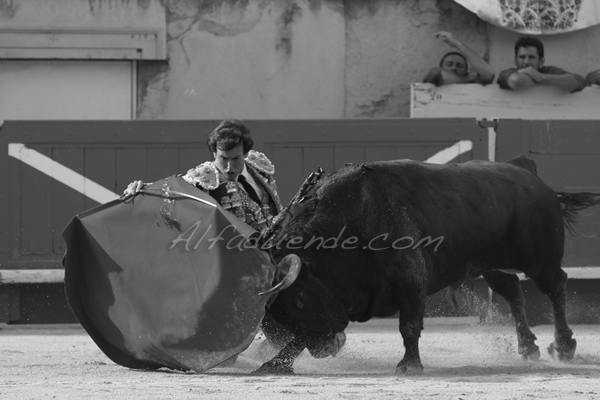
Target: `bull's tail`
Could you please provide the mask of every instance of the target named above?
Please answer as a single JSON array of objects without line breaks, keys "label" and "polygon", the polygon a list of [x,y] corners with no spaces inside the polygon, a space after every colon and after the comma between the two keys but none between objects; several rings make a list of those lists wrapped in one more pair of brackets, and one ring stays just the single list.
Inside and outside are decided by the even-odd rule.
[{"label": "bull's tail", "polygon": [[581,192],[579,193],[571,193],[556,191],[556,194],[561,206],[563,213],[563,218],[567,229],[571,234],[575,234],[573,226],[576,222],[579,212],[589,207],[600,204],[600,193]]}]

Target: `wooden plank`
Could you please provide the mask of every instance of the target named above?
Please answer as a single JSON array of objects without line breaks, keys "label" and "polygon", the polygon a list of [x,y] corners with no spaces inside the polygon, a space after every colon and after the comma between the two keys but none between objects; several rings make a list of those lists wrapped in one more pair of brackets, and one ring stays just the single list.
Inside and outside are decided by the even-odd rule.
[{"label": "wooden plank", "polygon": [[440,144],[435,144],[427,145],[425,148],[425,160],[421,160],[424,161],[430,158],[439,152],[450,146],[455,143],[449,143],[449,146],[445,146]]},{"label": "wooden plank", "polygon": [[530,121],[528,125],[530,133],[530,139],[529,148],[530,152],[540,154],[567,154],[576,155],[593,154],[597,155],[600,154],[600,140],[598,140],[598,134],[600,131],[600,121],[596,120],[553,120],[551,121]]},{"label": "wooden plank", "polygon": [[303,149],[300,147],[278,147],[274,146],[269,153],[269,157],[275,166],[275,172],[274,176],[278,187],[278,193],[283,206],[288,204],[296,193],[300,185],[295,189],[290,185],[279,186],[281,182],[303,182],[306,177],[303,171]]},{"label": "wooden plank", "polygon": [[[85,210],[84,196],[54,179],[52,179],[52,197],[51,201],[52,207],[52,253],[60,257],[65,254],[66,246],[61,234],[63,230],[73,216]],[[66,147],[56,147],[52,152],[52,159],[57,162],[75,171],[84,171],[84,152],[82,148]],[[32,211],[23,210],[26,212],[34,212]],[[81,180],[83,183],[83,175]]]},{"label": "wooden plank", "polygon": [[497,122],[499,123],[496,129],[496,161],[505,162],[519,155],[528,155],[529,153],[528,144],[523,143],[523,132],[522,134],[523,120],[507,119],[503,119]]},{"label": "wooden plank", "polygon": [[[320,167],[327,172],[335,171],[334,158],[334,146],[327,146],[317,147],[313,145],[310,145],[303,148],[303,174],[306,178],[313,172],[317,170]],[[296,191],[301,183],[300,182],[296,185]]]},{"label": "wooden plank", "polygon": [[170,147],[152,148],[148,149],[146,161],[147,165],[147,176],[145,179],[149,181],[155,181],[180,172],[168,172],[171,171],[177,171],[178,167],[178,163],[177,159],[178,155],[178,149],[175,147],[168,146]]},{"label": "wooden plank", "polygon": [[152,182],[147,169],[147,148],[118,148],[116,151],[116,176],[117,188],[119,188],[116,193],[122,193],[130,182],[137,180],[141,180],[145,182]]},{"label": "wooden plank", "polygon": [[9,285],[8,291],[9,295],[9,303],[8,323],[12,322],[19,321],[21,317],[21,291],[20,285]]},{"label": "wooden plank", "polygon": [[52,269],[50,270],[46,269],[24,270],[10,270],[4,269],[0,271],[0,284],[31,283],[59,283],[64,282],[64,269]]},{"label": "wooden plank", "polygon": [[[13,249],[20,254],[34,255],[49,254],[53,254],[53,239],[52,232],[53,226],[52,221],[54,200],[53,181],[50,177],[35,169],[22,163],[20,167],[21,172],[19,185],[20,191],[20,203],[18,209],[20,231],[18,249]],[[51,149],[45,148],[35,148],[36,151],[48,157],[52,158]]]},{"label": "wooden plank", "polygon": [[178,148],[178,163],[174,170],[166,172],[166,175],[162,178],[175,174],[185,174],[190,169],[206,161],[211,161],[215,158],[213,156],[204,145],[188,146],[183,147],[179,145]]},{"label": "wooden plank", "polygon": [[368,143],[364,143],[363,145],[353,146],[342,146],[338,145],[334,147],[334,168],[339,169],[343,167],[348,163],[361,163],[365,161],[365,148]]},{"label": "wooden plank", "polygon": [[547,86],[541,86],[522,91],[501,90],[497,85],[462,84],[446,85],[437,87],[427,83],[412,83],[411,88],[411,95],[410,114],[411,118],[463,118],[467,117],[484,118],[516,118],[541,120],[575,119],[586,119],[593,120],[598,119],[598,111],[600,107],[600,86],[594,85],[587,87],[581,92],[571,94],[558,88]]},{"label": "wooden plank", "polygon": [[[175,136],[180,143],[196,144],[205,140],[206,135],[212,131],[218,122],[213,120],[197,121],[191,120],[179,121],[157,120],[138,120],[136,121],[4,121],[3,130],[6,142],[51,143],[58,145],[64,143],[71,144],[76,143],[80,146],[89,147],[112,147],[116,144],[129,146],[143,144],[148,147],[172,142]],[[202,137],[199,132],[206,133]]]},{"label": "wooden plank", "polygon": [[[596,266],[600,265],[600,237],[597,236],[600,231],[600,223],[597,223],[589,227],[593,227],[594,235],[586,236],[581,235],[573,236],[569,234],[566,235],[562,266]],[[576,230],[580,231],[582,225],[578,223],[575,227]]]},{"label": "wooden plank", "polygon": [[[10,222],[9,215],[12,214],[9,210],[16,210],[10,201],[15,202],[18,192],[2,189],[0,192],[0,266],[8,264],[9,255],[9,237],[12,237],[10,230]],[[15,184],[14,171],[11,166],[16,166],[17,162],[8,156],[8,142],[5,140],[6,136],[3,131],[3,124],[0,120],[0,188],[17,187],[11,185]]]},{"label": "wooden plank", "polygon": [[419,142],[413,145],[403,146],[396,146],[395,150],[396,154],[396,159],[410,159],[414,160],[423,161],[427,159],[427,147]]},{"label": "wooden plank", "polygon": [[397,159],[395,146],[367,146],[365,150],[365,161],[369,162],[376,161],[393,160]]},{"label": "wooden plank", "polygon": [[4,211],[7,216],[8,223],[7,230],[7,247],[3,250],[6,255],[6,260],[3,264],[4,266],[12,262],[19,262],[21,257],[22,250],[21,249],[23,221],[21,219],[21,209],[23,206],[21,202],[23,178],[23,169],[26,167],[19,161],[10,156],[9,161],[8,175],[7,179],[10,184],[6,187],[14,188],[8,193],[9,197],[8,206]]},{"label": "wooden plank", "polygon": [[565,267],[563,268],[568,275],[568,279],[600,279],[600,267]]},{"label": "wooden plank", "polygon": [[[600,279],[600,267],[581,267],[574,266],[570,267],[562,267],[567,274],[569,280],[573,279],[577,279],[592,280]],[[528,280],[529,278],[522,273],[516,273],[520,280]],[[479,275],[476,279],[483,279]]]},{"label": "wooden plank", "polygon": [[547,154],[543,155],[535,154],[528,155],[534,160],[537,166],[538,174],[547,184],[557,190],[574,191],[600,191],[600,181],[598,178],[598,171],[600,171],[600,156],[591,154],[574,155],[572,154]]},{"label": "wooden plank", "polygon": [[[475,118],[444,118],[440,119],[365,119],[356,120],[352,119],[339,120],[259,121],[260,129],[253,130],[253,138],[257,130],[255,142],[285,143],[318,144],[316,143],[343,144],[347,145],[367,142],[372,145],[387,143],[400,143],[420,141],[457,141],[477,136],[480,129]],[[280,128],[282,124],[287,127],[284,131]]]},{"label": "wooden plank", "polygon": [[7,323],[9,320],[10,309],[9,304],[10,304],[9,291],[9,285],[0,285],[0,323]]},{"label": "wooden plank", "polygon": [[[84,149],[84,175],[89,179],[118,194],[119,194],[125,189],[123,188],[119,191],[116,185],[116,156],[115,149],[102,147],[102,148],[93,147]],[[96,201],[84,195],[84,210],[90,209],[99,205]]]},{"label": "wooden plank", "polygon": [[[4,270],[0,270],[0,284],[33,283],[60,283],[64,282],[64,269],[40,270]],[[580,267],[575,266],[571,267],[564,267],[565,272],[569,274],[569,279],[600,279],[600,267]],[[526,279],[523,274],[519,274],[522,279]]]},{"label": "wooden plank", "polygon": [[[134,179],[151,180],[158,179],[177,173],[183,173],[202,162],[213,159],[205,147],[205,138],[219,121],[67,121],[9,121],[7,130],[3,130],[2,138],[11,143],[24,143],[27,147],[47,152],[57,148],[57,154],[66,154],[63,163],[105,188],[118,194]],[[476,140],[481,134],[475,119],[440,119],[435,121],[420,119],[379,119],[369,120],[247,121],[253,134],[256,150],[263,151],[275,162],[278,185],[284,203],[295,193],[303,180],[319,166],[330,172],[348,161],[359,162],[367,159],[367,153],[376,160],[384,159],[405,158],[391,155],[410,149],[410,153],[432,142],[450,145],[462,139]],[[30,183],[25,179],[13,182],[8,186],[20,188],[11,197],[9,206],[4,208],[4,216],[10,215],[8,236],[14,244],[9,252],[8,245],[4,245],[5,252],[14,256],[8,266],[18,268],[54,268],[60,265],[60,245],[54,253],[48,251],[31,254],[21,249],[20,242],[43,243],[43,237],[57,237],[62,229],[62,223],[54,222],[52,229],[44,228],[44,217],[37,216],[38,208],[31,214],[31,226],[35,225],[41,241],[28,236],[21,239],[23,223],[19,218],[24,209],[33,210],[34,203],[26,204],[26,208],[19,202],[22,197],[31,197],[40,191],[39,185],[22,190],[20,185]],[[10,176],[19,176],[27,167],[11,157],[12,164],[17,171]],[[83,167],[75,158],[71,162],[68,154],[83,151]],[[82,195],[85,210],[97,205]],[[50,197],[69,196],[70,188]],[[76,213],[78,206],[71,205],[70,217]],[[61,184],[55,184],[57,191]]]}]

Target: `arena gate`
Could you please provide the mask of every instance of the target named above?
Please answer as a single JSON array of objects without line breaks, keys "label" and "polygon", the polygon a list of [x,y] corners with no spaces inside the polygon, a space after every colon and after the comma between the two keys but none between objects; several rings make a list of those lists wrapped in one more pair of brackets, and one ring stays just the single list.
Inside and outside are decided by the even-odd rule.
[{"label": "arena gate", "polygon": [[[215,120],[191,121],[6,121],[0,131],[0,251],[0,323],[53,323],[76,322],[64,298],[62,260],[65,249],[61,234],[63,228],[74,215],[117,197],[132,179],[153,181],[188,169],[212,157],[205,145],[206,135],[220,122]],[[255,141],[255,149],[265,152],[276,166],[276,177],[283,204],[289,201],[305,177],[319,166],[330,172],[347,163],[406,158],[437,163],[462,162],[473,159],[493,159],[504,161],[521,153],[532,157],[538,165],[539,175],[556,190],[600,191],[600,180],[595,172],[600,165],[600,140],[597,121],[572,121],[476,120],[472,118],[429,119],[317,120],[246,120]],[[591,208],[579,225],[583,236],[568,238],[564,265],[569,267],[569,275],[576,278],[568,288],[578,287],[577,293],[570,293],[570,301],[590,305],[581,316],[600,323],[600,315],[588,312],[600,304],[600,296],[587,286],[597,283],[600,278],[600,240],[592,235],[600,231],[600,212]],[[433,296],[428,303],[428,315],[448,315],[449,311],[443,299]],[[487,290],[480,281],[467,283],[471,290],[483,293]],[[546,306],[536,303],[545,301],[540,297],[527,303],[536,312]],[[523,281],[527,296],[537,296],[536,290]],[[579,291],[577,282],[585,286]]]}]

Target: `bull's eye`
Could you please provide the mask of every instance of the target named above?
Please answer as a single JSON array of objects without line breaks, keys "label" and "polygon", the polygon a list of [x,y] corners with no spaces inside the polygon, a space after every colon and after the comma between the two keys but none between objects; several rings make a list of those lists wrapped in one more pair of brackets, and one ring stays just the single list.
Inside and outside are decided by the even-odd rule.
[{"label": "bull's eye", "polygon": [[298,296],[296,298],[296,306],[300,309],[302,309],[304,306],[304,294],[303,292],[299,292]]}]

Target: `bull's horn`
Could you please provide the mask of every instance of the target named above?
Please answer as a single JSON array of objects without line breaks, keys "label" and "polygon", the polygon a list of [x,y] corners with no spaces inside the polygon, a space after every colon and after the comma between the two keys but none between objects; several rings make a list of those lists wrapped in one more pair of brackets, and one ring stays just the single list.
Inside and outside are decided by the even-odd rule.
[{"label": "bull's horn", "polygon": [[259,293],[259,295],[267,295],[271,294],[276,293],[287,288],[295,281],[299,274],[301,267],[301,259],[296,254],[290,254],[285,256],[278,265],[277,269],[286,273],[284,278],[277,285],[270,289],[264,292]]}]

